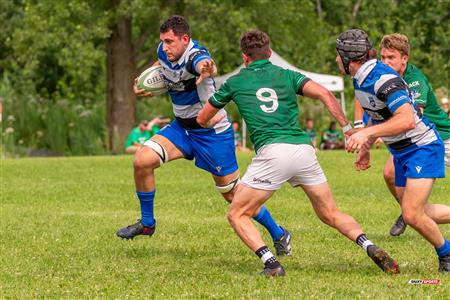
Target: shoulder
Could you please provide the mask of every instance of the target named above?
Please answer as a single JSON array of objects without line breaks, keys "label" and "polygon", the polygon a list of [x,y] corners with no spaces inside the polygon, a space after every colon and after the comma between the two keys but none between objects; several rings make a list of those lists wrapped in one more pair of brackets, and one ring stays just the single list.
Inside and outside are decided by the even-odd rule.
[{"label": "shoulder", "polygon": [[424,86],[428,86],[429,84],[428,78],[421,72],[419,68],[418,68],[414,65],[408,63],[407,69],[406,69],[403,77],[406,82],[407,83],[409,88],[421,88]]}]

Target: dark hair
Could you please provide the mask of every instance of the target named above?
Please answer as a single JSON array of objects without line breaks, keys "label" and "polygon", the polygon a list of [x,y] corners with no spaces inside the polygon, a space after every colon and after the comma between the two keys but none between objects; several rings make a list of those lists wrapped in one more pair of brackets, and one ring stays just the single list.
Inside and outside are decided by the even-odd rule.
[{"label": "dark hair", "polygon": [[241,52],[247,55],[253,60],[268,59],[270,56],[269,52],[270,46],[270,41],[269,37],[266,33],[259,30],[250,31],[245,33],[241,36],[240,43]]},{"label": "dark hair", "polygon": [[306,122],[311,121],[315,121],[311,118],[306,118]]},{"label": "dark hair", "polygon": [[178,15],[174,15],[170,17],[160,26],[160,33],[165,33],[171,30],[172,30],[175,35],[179,37],[183,36],[185,34],[189,36],[190,38],[190,30],[189,25],[187,21],[183,16]]}]

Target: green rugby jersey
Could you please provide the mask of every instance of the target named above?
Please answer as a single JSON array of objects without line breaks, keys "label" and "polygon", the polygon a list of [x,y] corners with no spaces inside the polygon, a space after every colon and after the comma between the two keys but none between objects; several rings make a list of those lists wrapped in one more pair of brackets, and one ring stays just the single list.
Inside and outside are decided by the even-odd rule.
[{"label": "green rugby jersey", "polygon": [[308,134],[301,130],[298,121],[299,112],[296,94],[301,94],[303,87],[309,80],[302,74],[273,65],[269,60],[259,60],[252,63],[237,74],[229,78],[209,100],[210,104],[217,108],[223,108],[231,99],[235,102],[248,127],[250,134],[250,138],[255,148],[255,152],[264,145],[277,143],[298,144],[313,144]]},{"label": "green rugby jersey", "polygon": [[414,97],[416,104],[424,106],[424,115],[430,122],[434,123],[442,139],[445,140],[450,138],[450,119],[448,116],[438,103],[430,83],[426,77],[415,65],[408,63],[402,77],[408,85]]}]

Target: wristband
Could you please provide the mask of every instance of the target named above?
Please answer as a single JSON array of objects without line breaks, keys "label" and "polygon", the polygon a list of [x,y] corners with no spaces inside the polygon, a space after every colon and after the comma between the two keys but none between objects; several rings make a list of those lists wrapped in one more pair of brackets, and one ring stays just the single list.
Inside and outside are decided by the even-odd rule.
[{"label": "wristband", "polygon": [[364,128],[364,124],[362,120],[358,120],[354,121],[354,128]]},{"label": "wristband", "polygon": [[349,122],[348,124],[342,127],[342,129],[344,133],[344,134],[352,129],[352,126]]}]

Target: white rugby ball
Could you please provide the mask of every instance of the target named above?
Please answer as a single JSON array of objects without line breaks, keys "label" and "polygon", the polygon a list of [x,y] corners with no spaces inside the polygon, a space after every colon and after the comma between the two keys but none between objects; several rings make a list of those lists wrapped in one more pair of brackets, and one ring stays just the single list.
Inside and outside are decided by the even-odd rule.
[{"label": "white rugby ball", "polygon": [[150,92],[155,95],[165,94],[168,90],[166,80],[163,74],[162,70],[163,70],[162,66],[153,66],[143,71],[139,77],[138,76],[138,81],[137,85],[138,89],[142,89],[146,91]]}]

